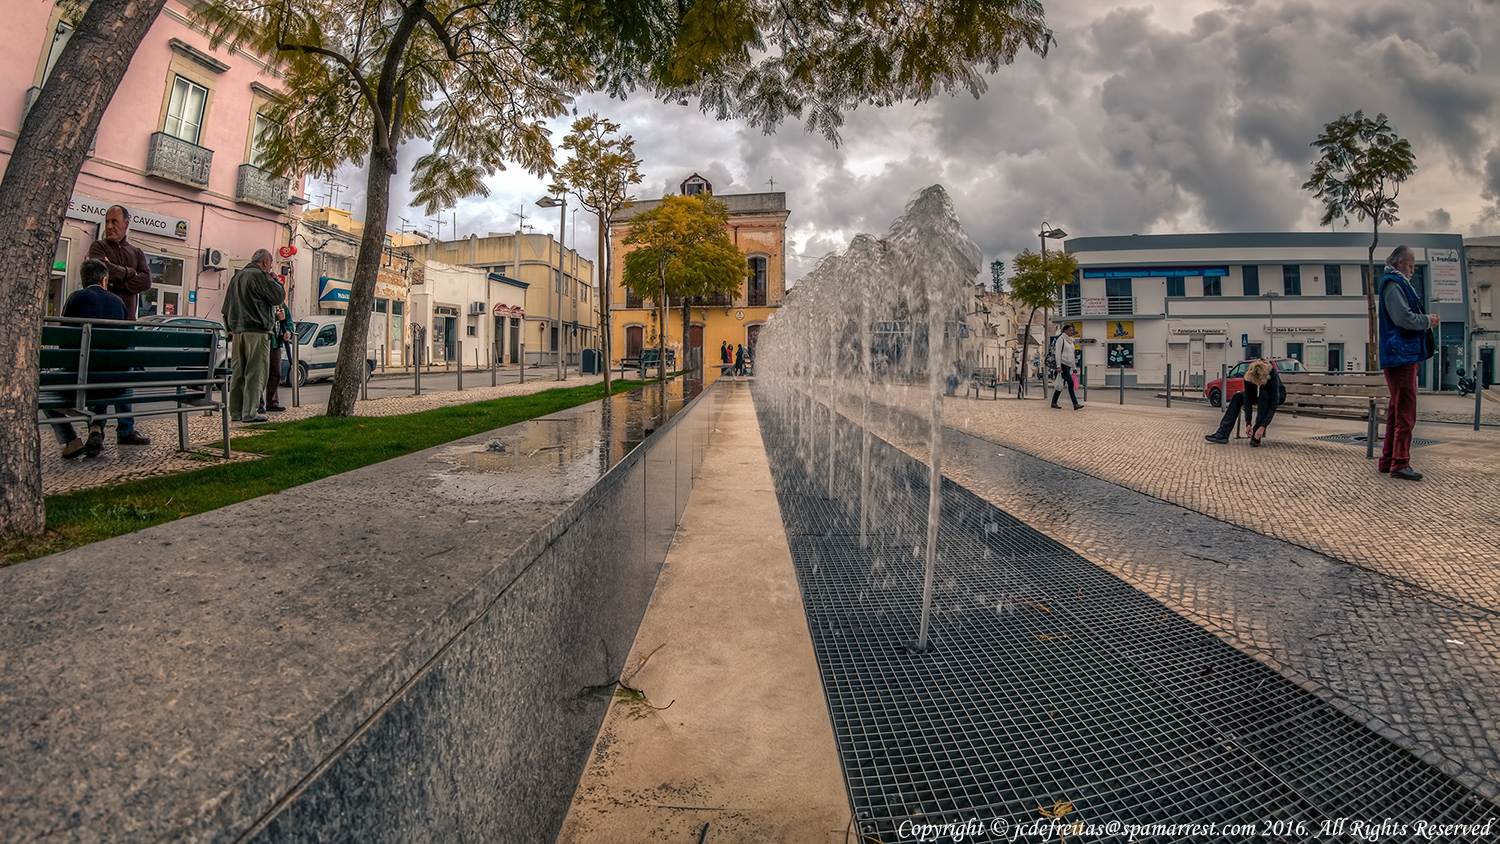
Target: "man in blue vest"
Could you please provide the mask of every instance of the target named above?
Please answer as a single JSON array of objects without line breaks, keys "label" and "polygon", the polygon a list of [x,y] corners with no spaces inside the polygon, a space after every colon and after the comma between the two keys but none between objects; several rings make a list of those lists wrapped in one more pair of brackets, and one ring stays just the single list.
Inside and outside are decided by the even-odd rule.
[{"label": "man in blue vest", "polygon": [[1419,482],[1423,476],[1410,467],[1410,444],[1416,417],[1416,390],[1419,365],[1434,353],[1429,340],[1429,330],[1440,324],[1438,316],[1426,314],[1419,296],[1410,282],[1415,266],[1415,255],[1407,245],[1398,245],[1388,257],[1381,286],[1379,316],[1379,359],[1390,395],[1387,411],[1387,429],[1378,469],[1394,478]]}]

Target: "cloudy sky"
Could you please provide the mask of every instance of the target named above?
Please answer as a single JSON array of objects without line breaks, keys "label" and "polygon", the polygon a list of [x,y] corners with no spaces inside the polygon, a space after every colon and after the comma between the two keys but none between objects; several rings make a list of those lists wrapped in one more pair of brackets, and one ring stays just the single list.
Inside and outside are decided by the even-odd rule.
[{"label": "cloudy sky", "polygon": [[[1357,109],[1386,113],[1395,129],[1413,144],[1419,171],[1401,189],[1399,231],[1429,230],[1475,235],[1500,234],[1500,0],[1160,0],[1154,5],[1102,0],[1052,0],[1044,4],[1057,41],[1046,60],[1027,53],[989,78],[989,89],[978,101],[967,94],[882,109],[862,108],[850,115],[838,148],[792,121],[769,137],[740,123],[715,121],[690,106],[669,106],[639,95],[623,102],[591,95],[576,106],[616,121],[635,139],[645,181],[635,192],[642,199],[660,197],[696,170],[721,193],[785,190],[790,211],[788,274],[794,280],[859,232],[883,233],[917,189],[937,182],[949,190],[968,233],[990,260],[1010,260],[1021,248],[1036,248],[1043,221],[1078,236],[1182,232],[1316,230],[1322,206],[1300,187],[1312,168],[1312,142],[1327,122]],[[556,232],[558,214],[535,206],[545,183],[514,168],[490,178],[491,196],[469,199],[445,214],[441,235],[479,233],[515,231],[521,208],[538,233]],[[585,212],[570,214],[568,239],[588,258],[596,253],[594,220]],[[420,211],[404,209],[408,172],[393,180],[392,231],[401,226],[396,214],[436,230]],[[363,173],[343,173],[341,202],[362,213]],[[314,204],[325,202],[325,186],[310,184]],[[560,142],[569,121],[559,121],[554,137]]]}]

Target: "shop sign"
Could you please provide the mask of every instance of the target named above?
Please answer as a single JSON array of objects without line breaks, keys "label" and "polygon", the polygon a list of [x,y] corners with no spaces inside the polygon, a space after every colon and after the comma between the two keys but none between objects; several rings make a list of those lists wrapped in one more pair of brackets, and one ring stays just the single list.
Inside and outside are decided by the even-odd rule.
[{"label": "shop sign", "polygon": [[1169,333],[1174,335],[1197,336],[1224,335],[1228,333],[1227,324],[1212,326],[1199,326],[1172,324],[1169,328]]},{"label": "shop sign", "polygon": [[331,305],[336,307],[348,303],[350,299],[351,282],[329,277],[319,277],[319,305]]},{"label": "shop sign", "polygon": [[[186,220],[126,206],[130,213],[130,233],[146,233],[183,240],[188,240],[189,224]],[[99,223],[103,222],[108,208],[117,203],[72,193],[65,216],[75,219]]]},{"label": "shop sign", "polygon": [[1268,333],[1279,335],[1286,334],[1314,334],[1324,332],[1327,324],[1278,324],[1273,327],[1269,325],[1262,325]]},{"label": "shop sign", "polygon": [[1461,286],[1461,269],[1459,251],[1455,249],[1436,249],[1428,248],[1427,253],[1431,286],[1431,303],[1462,303]]},{"label": "shop sign", "polygon": [[1111,320],[1106,323],[1106,332],[1108,340],[1123,340],[1134,339],[1134,321],[1127,321]]}]

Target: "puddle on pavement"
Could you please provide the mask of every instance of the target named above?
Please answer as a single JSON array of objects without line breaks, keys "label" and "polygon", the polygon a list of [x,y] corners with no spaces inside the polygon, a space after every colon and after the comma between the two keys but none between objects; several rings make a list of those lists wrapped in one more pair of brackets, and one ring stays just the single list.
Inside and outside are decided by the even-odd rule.
[{"label": "puddle on pavement", "polygon": [[434,474],[436,495],[463,503],[566,503],[575,500],[682,408],[688,399],[702,388],[679,380],[667,384],[644,387],[600,402],[573,408],[496,431],[484,440],[445,447],[432,460],[442,466]]}]

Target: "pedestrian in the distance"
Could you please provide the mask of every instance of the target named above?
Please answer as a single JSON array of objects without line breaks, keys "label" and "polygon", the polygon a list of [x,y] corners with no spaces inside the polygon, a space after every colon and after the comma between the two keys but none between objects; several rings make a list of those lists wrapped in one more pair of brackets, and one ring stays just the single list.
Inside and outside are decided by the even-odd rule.
[{"label": "pedestrian in the distance", "polygon": [[745,373],[745,367],[746,351],[744,345],[740,343],[735,354],[734,365],[734,372],[736,376],[743,376]]},{"label": "pedestrian in the distance", "polygon": [[243,422],[266,422],[268,417],[257,414],[258,403],[264,390],[268,372],[270,335],[275,328],[274,309],[283,300],[283,289],[270,272],[273,260],[270,250],[260,248],[253,255],[250,263],[236,272],[228,285],[222,311],[226,328],[232,336],[233,370],[229,403],[230,419]]},{"label": "pedestrian in the distance", "polygon": [[1378,470],[1401,480],[1420,481],[1423,475],[1410,467],[1410,443],[1416,419],[1416,389],[1419,364],[1434,354],[1435,346],[1431,332],[1439,323],[1439,316],[1426,314],[1419,296],[1409,281],[1415,268],[1415,255],[1405,244],[1396,247],[1387,259],[1381,290],[1379,314],[1379,359],[1390,394],[1387,411],[1387,428]]},{"label": "pedestrian in the distance", "polygon": [[[1251,431],[1250,442],[1252,446],[1259,446],[1277,409],[1286,399],[1286,389],[1275,366],[1265,359],[1257,359],[1249,365],[1244,376],[1244,389],[1236,392],[1226,405],[1226,409],[1215,432],[1205,436],[1206,440],[1218,444],[1227,444],[1229,433],[1233,428],[1237,416],[1243,411],[1246,417],[1247,428]],[[1255,410],[1253,422],[1250,414],[1252,406]]]},{"label": "pedestrian in the distance", "polygon": [[720,372],[727,372],[729,367],[733,365],[733,356],[730,344],[726,341],[721,342],[721,348],[720,352],[722,368]]},{"label": "pedestrian in the distance", "polygon": [[[1080,410],[1083,406],[1077,400],[1072,378],[1072,374],[1075,364],[1075,348],[1073,342],[1075,327],[1071,324],[1065,324],[1054,342],[1053,352],[1058,369],[1059,375],[1065,386],[1074,410]],[[1053,409],[1060,409],[1058,403],[1062,390],[1055,387],[1050,404]]]}]

